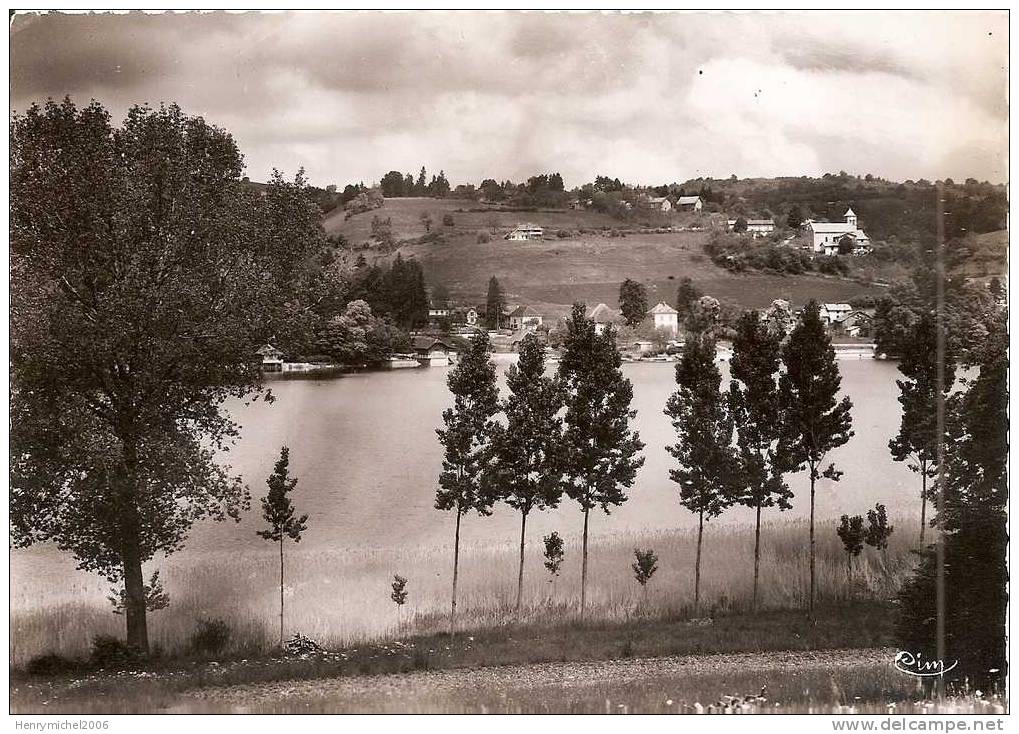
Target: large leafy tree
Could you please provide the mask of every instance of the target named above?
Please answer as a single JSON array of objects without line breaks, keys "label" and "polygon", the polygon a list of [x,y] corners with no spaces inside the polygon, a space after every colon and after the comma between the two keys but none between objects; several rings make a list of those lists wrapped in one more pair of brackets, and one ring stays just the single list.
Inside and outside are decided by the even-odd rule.
[{"label": "large leafy tree", "polygon": [[776,506],[781,510],[791,509],[792,492],[782,478],[782,463],[777,454],[780,433],[781,415],[778,385],[781,333],[771,328],[757,311],[747,311],[737,321],[730,368],[732,379],[729,390],[729,398],[737,433],[736,448],[740,471],[740,478],[733,500],[756,511],[755,526],[753,604],[757,607],[759,580],[761,527],[762,509]]},{"label": "large leafy tree", "polygon": [[852,403],[848,395],[838,400],[841,378],[831,341],[821,320],[819,306],[815,301],[809,301],[782,350],[784,370],[779,380],[779,394],[783,421],[778,453],[789,471],[807,470],[810,484],[809,559],[809,611],[813,613],[816,596],[815,510],[816,481],[822,476],[836,482],[842,476],[833,463],[821,469],[829,452],[847,443],[853,435],[851,413]]},{"label": "large leafy tree", "polygon": [[668,400],[664,412],[671,420],[677,435],[677,443],[666,447],[679,466],[670,470],[670,478],[680,486],[680,502],[698,516],[697,548],[695,561],[694,610],[699,610],[701,553],[705,520],[717,516],[730,505],[740,473],[740,465],[732,445],[733,429],[732,413],[721,392],[721,375],[715,362],[716,348],[714,341],[709,335],[688,337],[681,361],[676,366],[675,377],[678,387]]},{"label": "large leafy tree", "polygon": [[619,305],[621,314],[629,326],[635,327],[647,316],[648,306],[647,294],[644,285],[627,277],[620,286],[619,295]]},{"label": "large leafy tree", "polygon": [[938,324],[935,314],[924,312],[912,323],[900,344],[900,358],[898,368],[905,379],[896,381],[900,391],[898,399],[903,409],[899,432],[888,444],[894,461],[908,461],[911,470],[920,474],[921,482],[920,544],[924,542],[927,521],[926,514],[928,480],[938,472],[939,443],[945,438],[939,431],[938,406],[948,400],[954,383],[955,371],[954,360],[944,347],[947,342],[943,334],[939,341]]},{"label": "large leafy tree", "polygon": [[611,327],[598,335],[593,320],[586,318],[584,303],[576,303],[573,307],[564,341],[558,376],[566,391],[566,408],[563,441],[563,465],[566,495],[580,504],[584,516],[581,585],[581,613],[585,608],[588,558],[589,511],[600,505],[607,515],[610,507],[620,505],[627,500],[625,490],[632,486],[644,458],[639,455],[644,445],[630,423],[636,416],[636,411],[631,409],[632,385],[622,374],[620,356],[616,348],[614,331]]},{"label": "large leafy tree", "polygon": [[446,379],[454,399],[453,406],[443,411],[444,428],[437,429],[436,433],[445,450],[435,504],[436,509],[453,512],[455,517],[454,552],[450,622],[451,634],[455,629],[459,556],[460,527],[463,516],[473,510],[483,515],[489,514],[496,497],[488,488],[488,467],[491,457],[491,441],[495,425],[494,417],[498,410],[498,396],[495,368],[489,356],[490,344],[487,333],[482,332],[474,337]]},{"label": "large leafy tree", "polygon": [[531,511],[557,507],[563,492],[560,455],[562,432],[562,419],[559,414],[563,405],[563,392],[556,378],[545,376],[545,349],[534,334],[530,334],[521,343],[519,361],[507,369],[507,386],[510,393],[501,406],[506,418],[506,426],[496,425],[492,442],[493,450],[492,478],[495,484],[494,490],[502,500],[521,514],[518,580],[516,607],[521,608],[524,573],[524,558],[527,518]]},{"label": "large leafy tree", "polygon": [[293,502],[289,495],[297,485],[298,479],[289,475],[289,447],[283,446],[273,471],[267,480],[269,490],[261,502],[263,518],[267,525],[267,529],[256,531],[258,535],[267,541],[279,543],[279,590],[280,612],[279,645],[282,652],[284,641],[284,542],[288,538],[297,544],[307,528],[308,514],[297,516]]},{"label": "large leafy tree", "polygon": [[214,461],[215,451],[230,442],[238,428],[222,408],[225,398],[259,393],[261,384],[255,349],[276,334],[301,330],[311,312],[301,303],[323,241],[318,208],[307,198],[302,178],[288,184],[276,173],[262,197],[241,183],[242,158],[230,134],[174,106],[132,108],[121,127],[114,127],[106,110],[96,102],[80,109],[67,100],[33,107],[11,119],[11,324],[12,438],[11,508],[14,541],[20,545],[49,540],[75,556],[80,567],[124,583],[127,640],[144,651],[148,644],[142,564],[155,554],[179,550],[196,519],[233,517],[249,503],[245,489]]},{"label": "large leafy tree", "polygon": [[[924,549],[915,575],[900,591],[901,614],[896,628],[901,649],[919,652],[929,659],[959,660],[950,677],[968,677],[973,684],[983,687],[1004,680],[1007,670],[1005,629],[1007,604],[1008,398],[1008,335],[1003,318],[990,322],[987,343],[977,351],[979,373],[965,392],[952,398],[947,407],[949,432],[945,445],[946,456],[936,487],[934,524],[941,534],[943,563],[939,563],[936,545]],[[939,650],[937,635],[939,574],[944,581],[943,649]]]}]

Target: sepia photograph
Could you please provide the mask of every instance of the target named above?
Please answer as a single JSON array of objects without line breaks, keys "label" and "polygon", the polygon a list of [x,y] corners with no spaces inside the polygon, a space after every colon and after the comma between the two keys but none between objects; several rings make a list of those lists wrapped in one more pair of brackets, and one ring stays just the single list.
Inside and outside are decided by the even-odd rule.
[{"label": "sepia photograph", "polygon": [[900,730],[948,720],[958,730],[1002,731],[1008,714],[1009,208],[1009,10],[834,11],[378,10],[346,11],[9,11],[8,721],[17,729],[138,727],[117,715],[185,714],[203,731],[253,725],[232,715],[610,715],[809,714],[814,727]]}]

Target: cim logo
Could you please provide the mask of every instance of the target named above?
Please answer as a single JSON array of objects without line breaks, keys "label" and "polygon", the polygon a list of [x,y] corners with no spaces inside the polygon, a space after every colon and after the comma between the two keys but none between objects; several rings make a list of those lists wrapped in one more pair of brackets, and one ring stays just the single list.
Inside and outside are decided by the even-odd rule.
[{"label": "cim logo", "polygon": [[901,672],[916,677],[930,677],[941,676],[955,668],[958,664],[958,659],[947,666],[943,660],[930,659],[926,660],[922,659],[922,653],[914,653],[907,651],[899,651],[896,656],[894,662],[894,667]]}]

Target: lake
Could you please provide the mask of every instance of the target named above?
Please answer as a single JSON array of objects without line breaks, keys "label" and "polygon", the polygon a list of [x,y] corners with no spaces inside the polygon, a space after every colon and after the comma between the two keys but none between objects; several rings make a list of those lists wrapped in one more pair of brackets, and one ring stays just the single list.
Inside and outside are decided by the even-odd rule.
[{"label": "lake", "polygon": [[[300,480],[293,499],[310,517],[303,544],[385,547],[448,543],[447,515],[432,507],[443,452],[434,432],[450,402],[444,367],[350,374],[338,379],[275,380],[271,385],[277,402],[239,407],[232,411],[243,425],[242,436],[226,459],[247,482],[256,498],[265,493],[265,482],[283,444],[291,448],[291,470]],[[899,424],[895,363],[875,360],[840,360],[844,392],[852,398],[854,438],[830,457],[846,473],[840,482],[819,481],[817,496],[818,518],[861,513],[883,501],[891,515],[917,510],[917,477],[902,463],[893,462],[886,446]],[[695,516],[678,504],[676,486],[667,475],[674,461],[664,448],[676,438],[662,407],[675,387],[673,364],[629,363],[622,368],[633,384],[636,425],[645,444],[645,460],[626,504],[592,520],[597,532],[659,529],[695,525]],[[196,528],[190,546],[193,551],[263,545],[254,531],[260,520],[254,511],[242,523]],[[482,522],[464,522],[463,537],[466,542],[515,537],[519,515],[502,506]],[[528,526],[533,533],[580,532],[580,514],[568,500],[558,511],[538,514]],[[797,497],[788,517],[805,517],[809,512],[807,472],[787,477]],[[751,522],[753,511],[734,507],[723,516],[725,521]]]},{"label": "lake", "polygon": [[[412,579],[404,623],[415,614],[418,628],[440,623],[448,601],[453,517],[432,507],[442,453],[434,431],[450,398],[445,382],[449,368],[430,367],[332,377],[272,380],[275,403],[232,403],[229,408],[243,427],[236,445],[222,458],[251,486],[253,506],[240,523],[199,523],[183,552],[155,561],[173,601],[169,610],[153,615],[157,637],[171,645],[190,634],[196,615],[219,615],[251,630],[256,639],[272,626],[278,571],[274,548],[255,534],[263,526],[259,503],[282,444],[291,447],[291,472],[300,479],[293,496],[299,512],[309,514],[308,528],[299,545],[288,547],[287,595],[292,600],[292,627],[336,644],[390,631],[401,621],[389,599],[388,584],[395,572]],[[663,407],[674,386],[674,364],[628,363],[622,369],[633,383],[636,424],[645,443],[645,462],[624,506],[591,515],[593,584],[587,597],[609,616],[627,616],[633,599],[632,548],[639,543],[659,551],[661,569],[654,581],[656,603],[664,608],[690,600],[695,516],[679,504],[677,489],[667,476],[672,462],[664,447],[675,439]],[[874,360],[840,360],[844,391],[852,398],[855,436],[831,457],[845,473],[841,482],[818,481],[817,512],[821,522],[846,514],[863,514],[877,502],[884,502],[897,528],[889,552],[898,579],[908,572],[918,507],[918,481],[905,465],[892,461],[886,445],[899,423],[895,363]],[[54,645],[70,651],[85,650],[97,629],[116,633],[123,620],[109,613],[107,583],[95,575],[74,570],[73,560],[47,545],[11,553],[13,623],[19,634],[19,658]],[[464,611],[478,615],[470,624],[487,625],[514,598],[519,514],[498,506],[490,517],[466,516],[462,526],[461,591]],[[566,499],[558,510],[533,514],[529,520],[525,601],[539,617],[550,596],[567,603],[578,595],[581,515],[576,504]],[[804,518],[809,514],[807,477],[802,472],[787,478],[796,495],[790,512],[767,511],[762,553],[763,603],[779,607],[801,603],[806,586]],[[751,581],[753,511],[734,507],[709,524],[702,591],[708,601],[747,595]],[[845,559],[832,528],[819,529],[820,593],[839,594]],[[540,537],[555,529],[566,539],[567,558],[561,578],[551,587],[542,566]],[[500,380],[510,355],[500,355]]]}]

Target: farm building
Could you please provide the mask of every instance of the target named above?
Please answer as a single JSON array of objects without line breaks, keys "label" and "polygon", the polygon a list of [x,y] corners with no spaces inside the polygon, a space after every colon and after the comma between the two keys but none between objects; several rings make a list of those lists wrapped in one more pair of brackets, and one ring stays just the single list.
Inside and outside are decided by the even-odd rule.
[{"label": "farm building", "polygon": [[446,366],[452,361],[451,356],[457,352],[457,346],[453,343],[444,339],[425,336],[414,336],[412,340],[412,347],[418,361],[424,366]]},{"label": "farm building", "polygon": [[268,343],[255,352],[262,357],[262,370],[266,372],[279,372],[283,371],[283,352]]},{"label": "farm building", "polygon": [[839,324],[853,311],[852,307],[847,303],[825,303],[821,305],[820,314],[822,321],[830,325]]},{"label": "farm building", "polygon": [[[773,219],[746,219],[746,233],[756,237],[765,236],[774,232],[775,228],[775,224]],[[738,220],[731,219],[727,222],[729,230],[733,230]]]},{"label": "farm building", "polygon": [[527,223],[522,224],[518,224],[516,228],[506,235],[505,239],[514,241],[539,240],[543,238],[543,229],[538,225]]},{"label": "farm building", "polygon": [[542,324],[543,320],[543,315],[530,306],[521,305],[509,313],[508,317],[509,328],[515,331],[521,329],[528,328],[532,329]]},{"label": "farm building", "polygon": [[700,196],[680,196],[677,201],[676,208],[681,211],[701,211],[703,208],[703,202]]},{"label": "farm building", "polygon": [[668,198],[663,196],[664,197],[649,197],[641,201],[641,204],[647,208],[655,211],[666,212],[672,211],[673,207],[671,202]]}]

